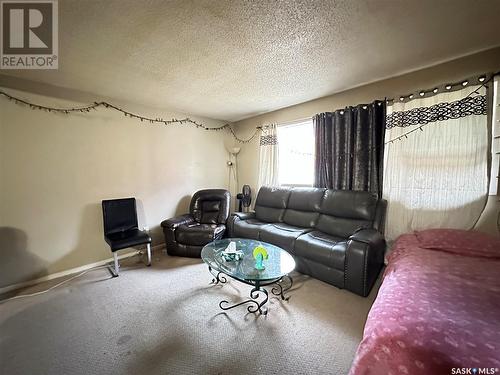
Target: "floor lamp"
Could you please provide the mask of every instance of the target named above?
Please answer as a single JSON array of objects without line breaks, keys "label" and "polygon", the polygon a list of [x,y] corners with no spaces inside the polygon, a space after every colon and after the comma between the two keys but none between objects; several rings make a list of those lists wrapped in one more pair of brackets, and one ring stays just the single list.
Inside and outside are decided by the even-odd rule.
[{"label": "floor lamp", "polygon": [[[229,149],[228,148],[229,155],[230,154],[228,162],[227,160],[228,172],[228,189],[230,192],[232,196],[234,194],[231,190],[231,180],[234,179],[235,185],[234,183],[235,192],[234,197],[236,193],[236,189],[238,189],[238,184],[237,161],[237,156],[241,150],[241,148],[239,147],[233,147]],[[235,209],[236,211],[236,207],[235,205]]]}]

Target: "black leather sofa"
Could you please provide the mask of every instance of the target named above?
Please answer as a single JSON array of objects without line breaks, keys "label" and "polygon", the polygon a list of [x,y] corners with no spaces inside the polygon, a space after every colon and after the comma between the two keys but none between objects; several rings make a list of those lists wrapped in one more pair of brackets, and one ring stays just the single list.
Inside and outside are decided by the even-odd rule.
[{"label": "black leather sofa", "polygon": [[165,220],[161,224],[165,238],[167,252],[169,255],[191,257],[200,257],[201,249],[208,243],[223,237],[226,229],[226,222],[229,216],[230,204],[230,194],[227,190],[221,189],[205,189],[195,193],[191,199],[189,213],[184,215]]},{"label": "black leather sofa", "polygon": [[228,220],[228,232],[229,237],[251,238],[274,244],[286,250],[294,256],[298,271],[362,296],[368,295],[382,267],[386,245],[385,240],[382,234],[387,201],[379,199],[369,192],[312,188],[276,188],[262,187],[259,191],[255,205],[255,212],[247,213],[234,213]]}]

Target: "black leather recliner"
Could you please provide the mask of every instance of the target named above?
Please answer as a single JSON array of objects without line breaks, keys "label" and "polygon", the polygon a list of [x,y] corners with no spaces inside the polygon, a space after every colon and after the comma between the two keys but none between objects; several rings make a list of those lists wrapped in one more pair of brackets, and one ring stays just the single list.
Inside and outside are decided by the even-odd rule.
[{"label": "black leather recliner", "polygon": [[175,256],[200,257],[201,249],[208,243],[223,237],[226,229],[226,222],[229,216],[230,204],[230,194],[227,190],[221,189],[207,189],[196,192],[191,199],[190,205],[189,214],[176,217],[166,220],[161,223],[165,238],[167,253]]},{"label": "black leather recliner", "polygon": [[382,267],[386,245],[385,240],[382,234],[386,208],[386,200],[380,200],[372,193],[361,191],[333,190],[314,188],[276,188],[262,187],[259,191],[255,206],[255,213],[234,213],[228,221],[229,236],[257,239],[280,246],[294,256],[297,264],[297,270],[338,287],[347,289],[362,296],[368,295]]}]

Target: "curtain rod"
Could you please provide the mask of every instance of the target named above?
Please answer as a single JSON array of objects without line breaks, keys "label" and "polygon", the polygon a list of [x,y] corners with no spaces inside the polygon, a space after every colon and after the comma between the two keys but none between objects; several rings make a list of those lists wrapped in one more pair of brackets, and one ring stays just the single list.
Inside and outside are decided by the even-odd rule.
[{"label": "curtain rod", "polygon": [[275,125],[279,126],[290,126],[298,124],[302,122],[308,121],[312,119],[312,115],[311,117],[308,117],[297,119],[284,122],[280,122]]},{"label": "curtain rod", "polygon": [[471,78],[465,79],[458,82],[442,84],[432,89],[420,90],[416,91],[416,92],[399,96],[398,99],[394,98],[386,99],[386,102],[394,102],[398,101],[403,102],[407,102],[415,98],[422,97],[430,97],[440,92],[449,92],[456,91],[461,88],[465,87],[474,81],[476,81],[482,86],[483,86],[492,80],[494,76],[499,75],[500,72],[498,71],[494,73],[487,73],[479,75],[472,76]]},{"label": "curtain rod", "polygon": [[268,123],[268,124],[257,127],[258,128],[265,130],[266,129],[270,126],[274,125],[279,126],[289,126],[293,125],[313,119],[311,115],[310,117],[306,117],[298,119],[291,120],[282,122],[276,122]]},{"label": "curtain rod", "polygon": [[[500,71],[493,73],[487,73],[479,75],[474,76],[471,78],[463,80],[458,82],[441,85],[432,89],[422,90],[418,90],[418,94],[411,93],[411,94],[402,95],[398,98],[400,102],[407,102],[415,98],[416,96],[421,97],[428,97],[432,96],[436,94],[440,91],[440,86],[442,92],[448,92],[457,91],[460,87],[464,87],[468,85],[471,81],[476,80],[483,86],[490,82],[495,76],[500,75]],[[313,116],[279,123],[273,122],[273,123],[260,126],[256,127],[256,129],[265,130],[271,125],[283,126],[290,125],[304,121],[312,119]],[[392,102],[397,101],[393,98],[387,98],[382,100],[376,99],[377,101],[381,101]]]}]

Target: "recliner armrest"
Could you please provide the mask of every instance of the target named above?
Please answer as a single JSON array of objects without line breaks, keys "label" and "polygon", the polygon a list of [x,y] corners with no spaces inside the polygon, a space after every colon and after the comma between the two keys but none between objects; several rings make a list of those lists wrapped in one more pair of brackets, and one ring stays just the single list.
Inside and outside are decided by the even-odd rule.
[{"label": "recliner armrest", "polygon": [[362,229],[352,234],[348,239],[347,244],[344,275],[344,282],[345,288],[359,295],[364,296],[368,295],[383,265],[384,256],[386,245],[384,237],[375,229]]},{"label": "recliner armrest", "polygon": [[189,214],[184,214],[186,215],[183,215],[172,218],[165,220],[161,223],[162,228],[175,229],[181,225],[193,223],[195,222],[194,218]]}]

